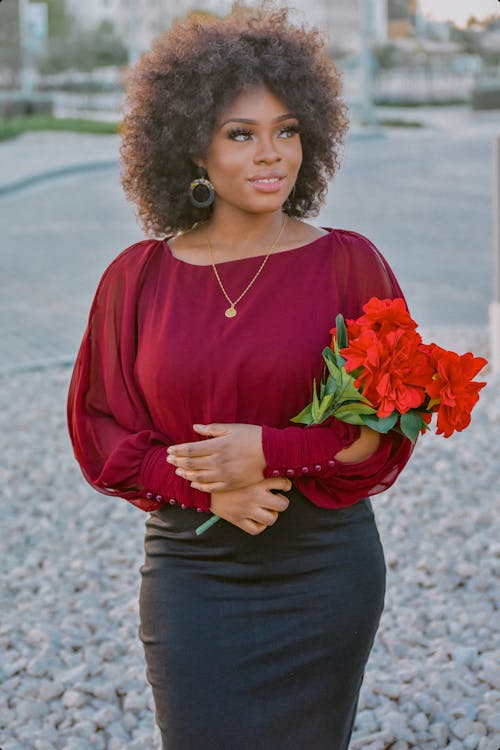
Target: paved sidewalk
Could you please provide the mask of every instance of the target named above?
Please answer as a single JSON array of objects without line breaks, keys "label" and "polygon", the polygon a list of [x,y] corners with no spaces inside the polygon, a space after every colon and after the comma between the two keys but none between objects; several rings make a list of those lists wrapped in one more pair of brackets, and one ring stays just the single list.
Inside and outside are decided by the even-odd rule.
[{"label": "paved sidewalk", "polygon": [[16,138],[0,143],[0,196],[28,186],[48,178],[81,171],[85,171],[117,166],[118,162],[120,137],[116,134],[93,134],[52,131],[35,131],[25,133]]}]

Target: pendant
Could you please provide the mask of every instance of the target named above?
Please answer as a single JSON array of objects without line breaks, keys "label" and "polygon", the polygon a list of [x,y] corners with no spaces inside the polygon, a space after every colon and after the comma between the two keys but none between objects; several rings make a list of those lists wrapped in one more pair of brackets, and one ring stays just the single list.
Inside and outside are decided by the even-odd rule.
[{"label": "pendant", "polygon": [[232,306],[225,310],[225,316],[229,318],[230,318],[234,317],[237,313],[236,309],[235,309],[234,305],[230,305]]}]

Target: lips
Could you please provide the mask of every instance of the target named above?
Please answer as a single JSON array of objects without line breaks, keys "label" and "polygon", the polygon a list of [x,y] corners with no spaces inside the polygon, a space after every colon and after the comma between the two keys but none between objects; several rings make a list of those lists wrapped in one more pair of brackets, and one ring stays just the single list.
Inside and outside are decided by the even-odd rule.
[{"label": "lips", "polygon": [[255,189],[265,192],[275,192],[280,190],[285,180],[285,175],[275,172],[268,172],[255,175],[248,179],[250,183]]},{"label": "lips", "polygon": [[274,172],[267,172],[265,173],[260,173],[249,178],[249,181],[253,183],[259,183],[270,184],[281,181],[286,177],[282,173]]}]

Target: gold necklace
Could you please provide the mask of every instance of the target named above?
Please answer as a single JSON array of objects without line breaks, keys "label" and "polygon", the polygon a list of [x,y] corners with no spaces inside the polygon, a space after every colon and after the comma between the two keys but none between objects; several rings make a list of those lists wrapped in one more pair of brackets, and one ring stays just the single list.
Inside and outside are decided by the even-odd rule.
[{"label": "gold necklace", "polygon": [[236,306],[251,287],[263,269],[270,255],[276,246],[281,236],[284,229],[287,217],[287,214],[284,214],[282,225],[278,234],[260,267],[248,285],[235,301],[231,300],[224,287],[214,262],[212,248],[209,238],[207,236],[207,242],[210,255],[211,263],[213,269],[219,285],[225,297],[230,304],[230,307],[225,310],[225,316],[232,319],[237,313]]}]

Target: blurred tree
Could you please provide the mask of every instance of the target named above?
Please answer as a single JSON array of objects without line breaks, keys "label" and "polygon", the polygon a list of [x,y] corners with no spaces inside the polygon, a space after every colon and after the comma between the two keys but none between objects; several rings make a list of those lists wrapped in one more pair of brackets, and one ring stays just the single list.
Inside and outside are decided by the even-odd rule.
[{"label": "blurred tree", "polygon": [[1,20],[0,27],[0,81],[3,86],[8,87],[14,87],[17,83],[17,78],[21,64],[21,56],[19,26],[19,8],[17,0],[11,0],[11,2],[7,2],[2,5],[0,11]]},{"label": "blurred tree", "polygon": [[480,22],[474,15],[470,15],[468,19],[466,25],[468,29],[479,24],[480,24]]},{"label": "blurred tree", "polygon": [[328,54],[332,60],[336,61],[340,61],[350,56],[350,51],[338,44],[332,43],[327,48]]},{"label": "blurred tree", "polygon": [[393,43],[388,43],[384,44],[379,44],[374,46],[373,50],[373,54],[377,69],[390,69],[396,67],[402,63],[401,55],[397,45]]},{"label": "blurred tree", "polygon": [[49,39],[58,39],[66,37],[70,34],[75,25],[74,18],[68,13],[64,0],[44,0],[47,6],[48,18],[48,33]]},{"label": "blurred tree", "polygon": [[104,19],[95,30],[82,30],[73,25],[69,34],[54,38],[46,55],[39,60],[39,71],[45,74],[60,72],[71,68],[82,71],[90,71],[94,68],[110,65],[125,65],[127,61],[127,48],[117,35],[112,22]]},{"label": "blurred tree", "polygon": [[450,41],[457,42],[461,47],[462,51],[468,54],[479,54],[481,49],[481,34],[474,30],[467,28],[468,29],[463,29],[453,26],[450,31]]}]

